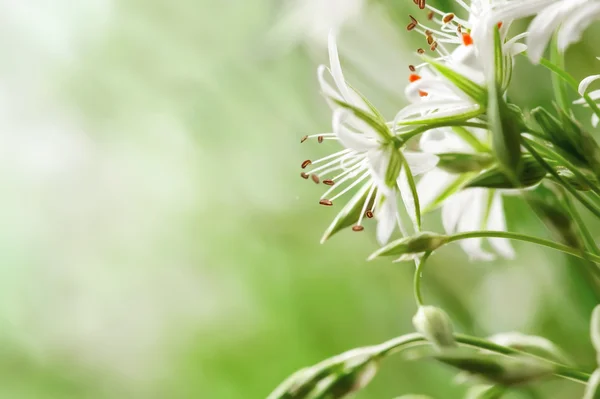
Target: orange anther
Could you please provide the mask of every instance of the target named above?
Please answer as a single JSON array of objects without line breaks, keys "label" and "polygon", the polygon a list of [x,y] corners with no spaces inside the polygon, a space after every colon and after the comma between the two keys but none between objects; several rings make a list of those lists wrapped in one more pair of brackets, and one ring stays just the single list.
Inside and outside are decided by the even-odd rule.
[{"label": "orange anther", "polygon": [[467,46],[473,45],[473,39],[469,33],[462,33],[462,40],[464,45]]}]

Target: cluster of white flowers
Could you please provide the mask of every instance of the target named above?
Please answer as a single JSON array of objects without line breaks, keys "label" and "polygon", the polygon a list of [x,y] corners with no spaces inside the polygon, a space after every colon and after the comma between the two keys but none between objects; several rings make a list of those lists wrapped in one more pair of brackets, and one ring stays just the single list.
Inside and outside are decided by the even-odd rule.
[{"label": "cluster of white flowers", "polygon": [[[302,177],[330,186],[320,199],[320,205],[331,206],[344,196],[351,197],[324,235],[322,242],[343,228],[352,226],[353,231],[362,231],[365,218],[375,218],[377,222],[377,239],[382,246],[390,240],[397,225],[402,235],[411,235],[403,222],[401,201],[412,222],[414,232],[419,232],[421,215],[440,206],[444,230],[449,234],[482,230],[507,231],[502,196],[514,195],[539,183],[503,186],[469,184],[473,179],[497,167],[487,98],[480,99],[448,75],[460,76],[487,96],[490,82],[496,84],[503,99],[512,77],[515,57],[526,52],[532,63],[539,63],[552,35],[556,36],[555,46],[559,54],[581,38],[582,33],[600,14],[600,0],[473,0],[468,4],[462,0],[456,0],[464,15],[442,12],[423,1],[414,3],[424,7],[422,22],[411,15],[407,29],[425,37],[429,49],[419,48],[417,52],[424,62],[417,66],[410,65],[409,82],[404,92],[410,104],[400,110],[392,121],[386,120],[369,101],[344,79],[334,33],[329,34],[329,67],[319,66],[318,74],[322,92],[333,112],[332,132],[304,137],[340,142],[343,149],[317,160],[302,162]],[[492,260],[498,255],[505,258],[514,258],[514,250],[506,238],[488,237],[490,249],[483,249],[483,237],[473,237],[459,242],[471,259]],[[512,21],[535,15],[526,32],[511,34]],[[589,106],[589,101],[600,100],[600,89],[573,102]],[[589,85],[600,76],[595,75],[583,80],[578,90],[583,97]],[[496,36],[500,41],[500,62],[495,47]],[[465,166],[453,159],[468,159],[471,163]],[[598,123],[598,115],[594,113],[591,120],[595,127]],[[417,185],[413,176],[422,175]],[[420,140],[408,140],[420,134]]]}]

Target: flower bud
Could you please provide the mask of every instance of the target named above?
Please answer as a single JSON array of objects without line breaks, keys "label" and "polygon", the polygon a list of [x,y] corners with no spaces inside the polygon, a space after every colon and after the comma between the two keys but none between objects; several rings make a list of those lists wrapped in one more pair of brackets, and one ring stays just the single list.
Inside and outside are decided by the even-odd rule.
[{"label": "flower bud", "polygon": [[451,347],[455,347],[456,345],[453,334],[453,330],[452,323],[448,315],[442,309],[432,306],[420,306],[416,314],[413,318],[413,324],[416,330],[420,333],[430,342],[439,349]]},{"label": "flower bud", "polygon": [[410,237],[405,237],[392,242],[381,248],[369,256],[368,260],[371,260],[381,256],[401,256],[399,260],[408,260],[413,258],[428,251],[433,251],[440,247],[448,242],[448,236],[430,232],[422,232]]},{"label": "flower bud", "polygon": [[541,165],[532,156],[522,156],[521,164],[518,175],[516,176],[519,186],[515,186],[514,180],[509,177],[500,166],[495,166],[475,177],[467,183],[465,187],[479,187],[497,189],[505,189],[530,187],[536,185],[546,176],[546,169]]},{"label": "flower bud", "polygon": [[518,332],[510,332],[508,333],[502,333],[489,337],[488,340],[497,344],[515,349],[535,355],[546,359],[565,364],[569,362],[566,356],[559,347],[549,340],[545,338],[537,336],[523,334]]},{"label": "flower bud", "polygon": [[464,399],[497,399],[502,397],[506,391],[504,387],[497,386],[491,385],[477,385],[472,387],[468,390],[467,395]]},{"label": "flower bud", "polygon": [[597,305],[594,309],[592,313],[591,320],[590,334],[592,343],[597,353],[598,362],[600,365],[600,305]]},{"label": "flower bud", "polygon": [[552,363],[543,362],[533,358],[521,356],[508,357],[499,355],[468,352],[458,350],[453,351],[446,351],[434,356],[437,360],[467,372],[478,375],[494,383],[506,386],[514,386],[528,383],[550,375],[555,371],[555,367]]},{"label": "flower bud", "polygon": [[600,369],[596,369],[591,376],[586,386],[583,399],[600,399]]},{"label": "flower bud", "polygon": [[322,393],[327,393],[327,397],[333,399],[342,398],[359,391],[366,387],[369,384],[376,374],[378,370],[378,364],[374,361],[370,361],[365,364],[355,368],[348,372],[348,373],[336,376],[337,378],[335,382],[329,386],[327,390]]}]

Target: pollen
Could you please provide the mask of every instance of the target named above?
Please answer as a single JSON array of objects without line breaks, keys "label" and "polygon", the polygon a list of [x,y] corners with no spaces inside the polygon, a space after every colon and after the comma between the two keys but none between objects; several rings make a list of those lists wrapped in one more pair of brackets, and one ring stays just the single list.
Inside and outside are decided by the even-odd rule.
[{"label": "pollen", "polygon": [[415,0],[415,4],[417,4],[420,9],[425,9],[426,5],[426,0]]},{"label": "pollen", "polygon": [[445,15],[444,16],[442,19],[443,23],[446,24],[450,22],[454,19],[455,15],[456,14],[450,13],[449,13]]},{"label": "pollen", "polygon": [[428,20],[432,20],[434,16],[434,12],[432,11],[430,11],[427,15]]},{"label": "pollen", "polygon": [[407,31],[411,31],[418,25],[418,21],[411,15],[409,15],[411,21],[407,26]]},{"label": "pollen", "polygon": [[332,186],[336,183],[334,181],[330,179],[325,179],[327,180],[323,180],[323,184],[330,186]]},{"label": "pollen", "polygon": [[323,136],[318,136],[318,140],[317,138],[318,143],[322,143],[324,139]]},{"label": "pollen", "polygon": [[303,143],[308,139],[308,136],[306,135],[302,137],[300,142]]},{"label": "pollen", "polygon": [[309,175],[303,172],[301,172],[300,176],[305,179],[308,179],[309,177]]},{"label": "pollen", "polygon": [[364,227],[360,225],[356,225],[352,227],[352,230],[356,232],[359,232],[364,230]]},{"label": "pollen", "polygon": [[501,29],[503,25],[503,21],[502,23],[501,21],[497,23],[498,30],[499,29]]},{"label": "pollen", "polygon": [[311,177],[312,179],[315,184],[319,184],[320,180],[320,179],[316,174],[312,174]]},{"label": "pollen", "polygon": [[333,205],[332,201],[331,201],[327,199],[321,199],[319,202],[320,205],[328,206],[332,206]]},{"label": "pollen", "polygon": [[425,53],[425,50],[421,48],[418,48],[417,51],[417,53],[421,55]]},{"label": "pollen", "polygon": [[438,42],[437,41],[433,41],[431,44],[430,49],[431,51],[435,51],[436,50],[438,46]]},{"label": "pollen", "polygon": [[372,211],[371,210],[367,210],[365,214],[366,217],[370,219],[374,217],[374,215]]},{"label": "pollen", "polygon": [[411,72],[415,72],[416,71],[416,67],[415,69],[414,65],[409,65],[409,67],[408,67]]},{"label": "pollen", "polygon": [[417,74],[410,74],[409,77],[409,82],[415,82],[421,79],[421,76]]},{"label": "pollen", "polygon": [[301,168],[304,169],[312,163],[312,161],[310,160],[305,160],[303,163],[302,161]]},{"label": "pollen", "polygon": [[472,36],[468,33],[462,33],[462,41],[465,46],[468,46],[473,45],[473,40]]}]

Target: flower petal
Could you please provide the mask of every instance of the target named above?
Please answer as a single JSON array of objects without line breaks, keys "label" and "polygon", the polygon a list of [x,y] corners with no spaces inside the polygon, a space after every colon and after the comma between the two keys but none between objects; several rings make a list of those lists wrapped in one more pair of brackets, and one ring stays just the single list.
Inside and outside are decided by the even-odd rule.
[{"label": "flower petal", "polygon": [[439,157],[433,154],[418,152],[404,151],[403,154],[406,160],[413,175],[418,175],[422,174],[431,170],[436,166],[439,161]]},{"label": "flower petal", "polygon": [[344,125],[344,123],[349,117],[349,111],[342,109],[337,109],[333,115],[333,131],[339,140],[345,148],[351,149],[357,152],[366,152],[372,149],[379,147],[379,144],[365,135],[353,132]]},{"label": "flower petal", "polygon": [[417,190],[419,197],[420,205],[422,210],[427,208],[440,194],[456,181],[459,176],[450,174],[440,169],[435,169],[423,175],[417,185]]},{"label": "flower petal", "polygon": [[344,78],[341,66],[337,47],[335,34],[330,30],[328,41],[328,45],[331,73],[341,95],[345,100],[347,102],[352,104],[352,100],[350,94],[349,89]]},{"label": "flower petal", "polygon": [[[487,229],[497,231],[507,231],[502,198],[500,193],[496,192],[493,197],[491,206],[489,212],[487,224]],[[488,238],[489,243],[497,252],[501,256],[507,259],[513,259],[515,256],[515,252],[508,239],[498,238]]]},{"label": "flower petal", "polygon": [[395,192],[391,192],[384,197],[383,197],[382,201],[377,207],[375,214],[377,221],[377,226],[376,233],[377,239],[380,245],[385,245],[389,240],[395,228],[397,221],[397,202]]},{"label": "flower petal", "polygon": [[594,128],[595,128],[599,125],[600,121],[600,117],[596,114],[594,113],[592,116],[591,123]]},{"label": "flower petal", "polygon": [[397,182],[400,192],[401,197],[405,208],[413,224],[415,231],[418,231],[418,224],[416,216],[416,212],[415,199],[413,196],[412,191],[410,186],[405,168],[403,167],[397,180]]},{"label": "flower petal", "polygon": [[590,84],[594,82],[596,80],[600,79],[600,75],[592,75],[583,79],[580,83],[578,89],[579,94],[583,96],[585,95]]},{"label": "flower petal", "polygon": [[372,149],[367,152],[368,161],[368,165],[372,178],[377,186],[378,190],[384,195],[389,196],[393,194],[394,190],[386,184],[386,174],[390,163],[391,155],[390,151],[388,149],[380,148]]},{"label": "flower petal", "polygon": [[569,6],[568,2],[561,1],[547,7],[536,16],[528,27],[529,35],[526,40],[530,60],[534,63],[538,64],[553,33],[571,10]]},{"label": "flower petal", "polygon": [[[580,5],[576,5],[568,9],[570,14],[562,26],[558,34],[557,44],[558,48],[561,52],[564,52],[570,44],[574,43],[580,40],[583,32],[600,16],[600,3],[587,1],[586,0],[585,4],[579,1]],[[573,3],[578,3],[577,1],[573,1]]]}]

